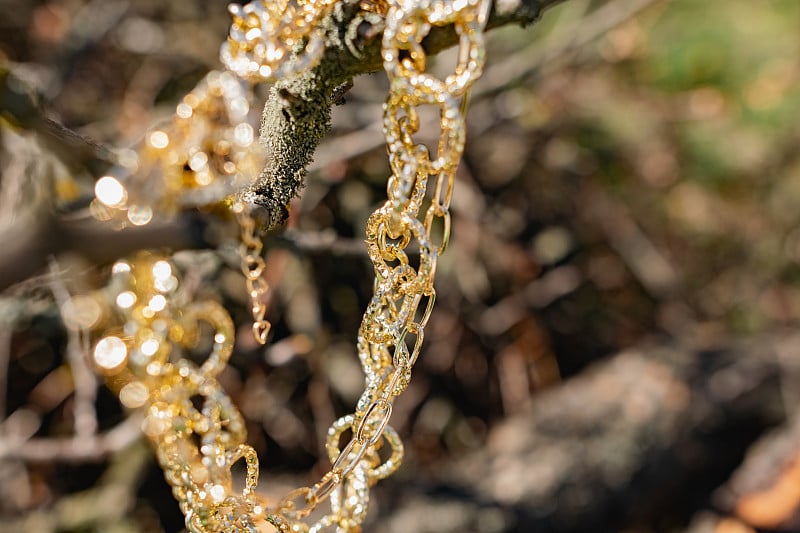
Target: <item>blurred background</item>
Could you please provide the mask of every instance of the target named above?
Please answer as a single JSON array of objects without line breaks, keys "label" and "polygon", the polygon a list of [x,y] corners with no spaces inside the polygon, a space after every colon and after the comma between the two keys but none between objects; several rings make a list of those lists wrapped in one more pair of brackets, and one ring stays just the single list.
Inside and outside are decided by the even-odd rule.
[{"label": "blurred background", "polygon": [[[487,70],[471,96],[467,146],[453,202],[453,240],[439,267],[437,304],[412,384],[399,400],[391,423],[405,439],[408,457],[398,474],[376,486],[366,532],[711,532],[800,531],[800,428],[795,407],[800,397],[800,126],[800,4],[795,0],[566,0],[529,28],[502,28],[489,34]],[[276,495],[325,471],[322,441],[330,421],[351,411],[363,384],[353,342],[372,287],[372,268],[360,243],[367,217],[384,195],[388,167],[381,129],[381,106],[387,86],[383,73],[361,76],[334,112],[332,133],[318,150],[302,198],[294,203],[287,230],[266,240],[272,337],[265,349],[250,343],[245,288],[230,248],[176,253],[175,260],[200,295],[224,301],[242,331],[232,363],[220,379],[248,420],[249,440],[262,458],[262,490]],[[214,67],[229,23],[225,0],[0,1],[0,232],[28,216],[68,219],[92,192],[104,147],[130,147],[153,125],[169,117],[177,101]],[[82,361],[85,347],[58,313],[74,294],[102,282],[110,267],[63,250],[43,270],[31,267],[28,280],[5,287],[0,302],[0,532],[181,532],[183,519],[138,428],[138,416],[125,411]],[[98,144],[90,150],[72,149],[69,132],[54,130],[49,119]],[[27,268],[11,239],[3,252],[17,268]]]}]

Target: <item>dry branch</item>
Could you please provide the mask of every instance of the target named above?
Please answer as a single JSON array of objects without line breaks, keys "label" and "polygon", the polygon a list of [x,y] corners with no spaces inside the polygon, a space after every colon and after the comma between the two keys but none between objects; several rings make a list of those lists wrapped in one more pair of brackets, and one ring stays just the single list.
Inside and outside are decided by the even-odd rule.
[{"label": "dry branch", "polygon": [[166,248],[176,250],[192,248],[209,248],[210,244],[205,231],[208,223],[199,215],[188,213],[169,221],[149,224],[142,227],[132,227],[121,230],[106,226],[89,217],[82,220],[68,220],[50,215],[21,217],[9,226],[0,229],[0,240],[8,244],[0,255],[0,291],[31,277],[46,267],[48,261],[53,255],[64,252],[78,253],[98,264],[106,263],[141,249]]}]

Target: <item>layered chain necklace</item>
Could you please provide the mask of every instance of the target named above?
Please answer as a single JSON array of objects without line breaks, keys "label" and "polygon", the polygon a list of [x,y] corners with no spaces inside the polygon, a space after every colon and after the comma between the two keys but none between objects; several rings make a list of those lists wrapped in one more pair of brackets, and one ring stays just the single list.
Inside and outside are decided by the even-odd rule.
[{"label": "layered chain necklace", "polygon": [[[186,528],[193,533],[278,531],[310,533],[360,531],[368,509],[370,487],[399,468],[404,448],[396,431],[389,425],[394,398],[407,388],[436,296],[433,284],[438,259],[447,247],[451,225],[450,205],[456,170],[463,151],[465,136],[463,105],[469,88],[482,71],[484,56],[483,30],[488,16],[489,0],[387,0],[366,6],[383,17],[382,60],[390,82],[383,123],[391,170],[385,202],[368,219],[365,244],[375,272],[374,292],[358,332],[357,350],[365,377],[365,388],[353,412],[334,421],[327,433],[326,450],[332,466],[316,483],[294,489],[278,501],[268,501],[256,491],[260,468],[255,450],[246,443],[245,420],[217,380],[233,351],[235,328],[229,313],[216,301],[185,302],[176,268],[167,255],[144,251],[114,264],[108,290],[119,325],[97,333],[92,362],[125,406],[144,410],[143,430],[155,448],[160,465],[185,516]],[[150,131],[129,163],[97,181],[95,208],[104,218],[121,225],[140,225],[189,207],[224,205],[232,211],[241,228],[241,260],[252,309],[254,337],[264,345],[270,329],[265,317],[265,264],[257,225],[240,196],[229,194],[252,183],[264,162],[249,119],[252,97],[250,84],[290,78],[317,66],[324,52],[322,22],[340,2],[332,0],[257,0],[244,6],[232,5],[233,25],[220,53],[225,71],[212,71],[178,105],[169,125]],[[441,80],[428,72],[422,40],[434,26],[452,25],[459,36],[458,62],[453,72]],[[429,105],[439,110],[440,139],[434,153],[413,138],[420,128],[420,109]],[[201,365],[187,355],[197,343],[204,326],[213,330],[213,347]],[[243,490],[234,490],[232,468],[242,462],[246,472]],[[329,511],[318,508],[328,499]],[[342,447],[340,439],[352,435]]]}]

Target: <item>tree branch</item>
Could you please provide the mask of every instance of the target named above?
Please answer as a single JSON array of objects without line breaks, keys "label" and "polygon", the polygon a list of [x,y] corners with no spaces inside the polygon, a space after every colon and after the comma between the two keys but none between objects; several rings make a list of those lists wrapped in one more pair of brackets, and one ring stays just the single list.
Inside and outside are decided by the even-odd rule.
[{"label": "tree branch", "polygon": [[141,249],[169,248],[174,250],[211,247],[206,234],[207,221],[201,214],[185,213],[172,220],[119,230],[97,222],[92,218],[81,220],[68,220],[53,216],[41,218],[32,215],[24,216],[0,231],[0,242],[7,243],[0,256],[0,291],[31,276],[46,267],[49,257],[67,251],[76,252],[100,265]]},{"label": "tree branch", "polygon": [[[340,97],[341,87],[357,75],[376,71],[382,68],[380,53],[382,26],[382,19],[359,10],[355,3],[348,3],[332,13],[323,23],[326,33],[326,52],[317,67],[291,80],[281,80],[273,86],[264,108],[262,119],[261,140],[267,150],[267,163],[255,184],[245,195],[247,200],[264,207],[268,213],[264,225],[270,230],[284,223],[288,214],[287,206],[303,187],[306,171],[315,150],[329,130],[331,107]],[[496,0],[488,24],[489,29],[509,24],[527,25],[538,19],[543,11],[563,0]],[[451,27],[433,29],[423,43],[428,53],[434,54],[457,43],[457,36]]]},{"label": "tree branch", "polygon": [[50,462],[55,461],[72,462],[97,461],[122,450],[141,438],[141,416],[133,415],[106,432],[83,436],[55,437],[40,437],[24,440],[17,440],[14,435],[4,435],[0,440],[0,459],[20,459],[30,462]]},{"label": "tree branch", "polygon": [[109,148],[68,128],[48,117],[48,111],[42,103],[43,98],[36,89],[14,73],[5,65],[0,65],[0,116],[26,130],[35,132],[48,150],[56,154],[61,162],[74,171],[86,168],[97,175],[118,163],[117,155]]},{"label": "tree branch", "polygon": [[[287,220],[289,203],[301,190],[312,155],[329,130],[331,107],[338,102],[356,75],[382,69],[381,50],[382,17],[359,10],[357,2],[347,2],[340,5],[323,23],[326,35],[326,51],[318,67],[291,80],[281,80],[272,87],[263,112],[261,139],[268,152],[267,164],[251,189],[245,193],[245,199],[265,208],[262,223],[268,229],[275,229]],[[106,262],[141,248],[166,247],[174,249],[208,247],[202,216],[184,215],[178,219],[162,224],[116,231],[90,221],[75,222],[52,216],[21,218],[8,227],[0,229],[0,238],[11,244],[0,255],[0,291],[44,269],[49,257],[62,251],[72,250],[98,262]],[[73,167],[80,161],[95,171],[105,168],[115,160],[113,152],[46,119],[33,91],[13,78],[7,70],[0,70],[0,102],[13,119],[27,128],[37,131],[50,148],[66,159],[68,166]],[[496,0],[488,24],[489,29],[508,24],[526,25],[538,19],[543,10],[564,0]],[[457,43],[458,39],[452,27],[434,28],[423,43],[428,53],[434,54]]]}]

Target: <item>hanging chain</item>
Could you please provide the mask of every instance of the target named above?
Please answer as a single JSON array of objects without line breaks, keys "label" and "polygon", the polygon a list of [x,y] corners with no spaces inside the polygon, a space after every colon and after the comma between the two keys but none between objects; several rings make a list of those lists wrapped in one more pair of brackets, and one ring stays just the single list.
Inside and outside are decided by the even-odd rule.
[{"label": "hanging chain", "polygon": [[256,222],[242,201],[238,201],[233,204],[232,210],[241,229],[240,244],[241,269],[244,276],[253,318],[252,331],[257,342],[262,345],[266,344],[271,325],[265,318],[266,311],[265,296],[269,290],[269,286],[263,276],[266,266],[265,260],[262,255],[263,244],[257,228]]},{"label": "hanging chain", "polygon": [[[405,390],[420,352],[436,293],[433,285],[438,259],[448,246],[451,227],[450,207],[456,171],[464,148],[465,130],[463,111],[467,91],[482,72],[484,57],[483,29],[488,16],[489,0],[384,0],[370,3],[372,10],[380,6],[386,19],[381,52],[391,88],[384,106],[384,127],[391,170],[387,186],[387,201],[368,218],[366,248],[375,270],[374,291],[358,331],[357,350],[365,376],[365,388],[353,413],[336,420],[328,431],[325,448],[332,467],[315,483],[292,491],[276,503],[267,503],[255,490],[258,479],[258,457],[247,443],[243,418],[216,378],[231,355],[235,330],[229,314],[216,302],[199,302],[180,308],[172,303],[178,295],[178,282],[173,265],[166,258],[147,252],[115,265],[111,288],[124,326],[105,332],[94,348],[94,362],[128,407],[145,410],[144,430],[156,449],[158,460],[193,533],[258,532],[268,523],[283,533],[359,532],[368,510],[370,486],[393,473],[403,460],[403,444],[390,423],[394,398]],[[321,21],[337,2],[333,0],[257,0],[242,7],[232,6],[233,23],[228,41],[222,46],[221,57],[229,70],[252,81],[286,77],[317,64],[322,54]],[[163,165],[162,176],[185,176],[170,169],[191,169],[199,190],[240,172],[234,161],[250,161],[238,152],[252,150],[252,128],[242,120],[241,85],[232,82],[228,73],[217,73],[211,80],[224,79],[208,95],[220,100],[229,117],[240,117],[242,122],[229,124],[233,140],[217,139],[213,129],[184,138],[192,129],[173,137],[156,135],[145,149],[172,149],[153,165]],[[254,220],[242,202],[235,202],[232,208],[241,229],[240,255],[252,311],[254,336],[262,345],[267,339],[263,246]],[[422,41],[433,26],[453,26],[459,37],[458,61],[452,73],[441,80],[429,73]],[[118,181],[96,189],[99,203],[130,214],[130,196],[136,196],[136,179],[126,189]],[[438,109],[441,134],[434,153],[413,138],[420,130],[420,110],[425,107]],[[202,322],[214,330],[212,353],[200,365],[185,353],[199,342]],[[187,97],[177,108],[178,118],[201,117],[205,100]],[[233,491],[232,466],[242,460],[246,468],[243,490]],[[331,510],[309,522],[312,514],[327,499]],[[342,448],[339,441],[346,431],[353,435]],[[209,166],[209,152],[220,162]],[[188,147],[189,155],[174,152]]]}]

